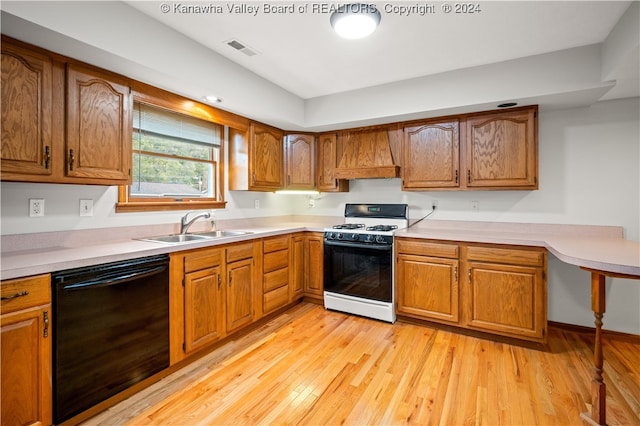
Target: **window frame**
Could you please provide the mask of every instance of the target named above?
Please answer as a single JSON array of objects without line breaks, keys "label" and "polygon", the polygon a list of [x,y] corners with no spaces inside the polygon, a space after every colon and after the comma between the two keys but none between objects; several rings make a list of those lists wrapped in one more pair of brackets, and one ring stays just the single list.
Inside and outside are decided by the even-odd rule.
[{"label": "window frame", "polygon": [[[226,207],[225,194],[225,175],[226,131],[224,127],[229,126],[236,128],[248,127],[248,120],[234,114],[225,112],[204,103],[196,101],[141,83],[132,87],[133,101],[181,114],[211,122],[218,125],[223,126],[219,151],[219,162],[211,161],[218,169],[218,173],[215,177],[218,195],[217,199],[209,197],[183,197],[175,199],[160,199],[156,197],[131,197],[129,193],[130,184],[118,186],[118,200],[115,206],[116,213],[207,209],[222,209]],[[132,146],[130,157],[133,159],[134,151]]]}]

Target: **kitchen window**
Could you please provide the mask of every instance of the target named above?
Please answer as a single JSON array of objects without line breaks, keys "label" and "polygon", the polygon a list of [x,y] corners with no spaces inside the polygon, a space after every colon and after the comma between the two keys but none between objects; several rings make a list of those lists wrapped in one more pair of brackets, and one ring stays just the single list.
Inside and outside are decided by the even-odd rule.
[{"label": "kitchen window", "polygon": [[119,189],[119,200],[115,211],[122,212],[164,210],[208,209],[224,207],[222,183],[222,152],[223,126],[189,114],[185,104],[200,109],[207,107],[193,102],[186,102],[176,111],[144,102],[135,101],[133,111],[133,134],[132,183]]}]

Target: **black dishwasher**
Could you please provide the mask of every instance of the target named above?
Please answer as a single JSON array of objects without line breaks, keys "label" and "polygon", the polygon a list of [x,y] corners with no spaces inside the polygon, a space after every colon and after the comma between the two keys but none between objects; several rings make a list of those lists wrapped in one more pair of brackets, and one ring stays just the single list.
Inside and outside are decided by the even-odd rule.
[{"label": "black dishwasher", "polygon": [[53,274],[54,348],[54,423],[59,424],[169,366],[169,256],[163,255],[136,259],[62,271]]}]

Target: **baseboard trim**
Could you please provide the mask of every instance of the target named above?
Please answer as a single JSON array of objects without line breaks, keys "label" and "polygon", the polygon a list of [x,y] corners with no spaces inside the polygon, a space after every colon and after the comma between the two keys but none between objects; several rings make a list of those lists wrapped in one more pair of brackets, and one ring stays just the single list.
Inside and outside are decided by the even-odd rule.
[{"label": "baseboard trim", "polygon": [[[595,334],[595,327],[590,327],[559,322],[552,321],[548,321],[548,326],[557,329],[569,331],[577,333],[591,334]],[[635,335],[635,334],[616,331],[603,329],[602,332],[603,336],[612,338],[628,340],[634,343],[640,343],[640,335]]]}]

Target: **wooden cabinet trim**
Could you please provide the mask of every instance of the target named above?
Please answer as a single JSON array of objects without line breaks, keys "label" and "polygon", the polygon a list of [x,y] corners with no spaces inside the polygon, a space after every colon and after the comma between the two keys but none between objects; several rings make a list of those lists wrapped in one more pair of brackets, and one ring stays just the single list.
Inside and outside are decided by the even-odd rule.
[{"label": "wooden cabinet trim", "polygon": [[482,246],[466,245],[466,259],[476,261],[483,261],[495,263],[501,263],[518,265],[541,266],[545,266],[546,254],[546,250],[542,248],[508,248],[492,246]]},{"label": "wooden cabinet trim", "polygon": [[222,261],[222,248],[214,248],[212,249],[204,249],[189,253],[184,255],[184,272],[187,273],[220,265]]},{"label": "wooden cabinet trim", "polygon": [[420,239],[398,238],[396,240],[396,248],[398,253],[404,253],[429,256],[452,258],[458,259],[459,255],[459,248],[458,244],[452,244],[433,242],[428,242]]},{"label": "wooden cabinet trim", "polygon": [[0,294],[3,299],[0,303],[1,314],[6,314],[28,308],[51,303],[51,281],[50,274],[44,274],[40,275],[2,281],[0,284]]},{"label": "wooden cabinet trim", "polygon": [[263,269],[265,273],[271,272],[280,269],[288,267],[289,263],[289,249],[281,250],[264,254],[263,259]]},{"label": "wooden cabinet trim", "polygon": [[290,235],[281,236],[266,238],[263,241],[263,249],[264,253],[267,253],[281,250],[289,248]]},{"label": "wooden cabinet trim", "polygon": [[253,241],[248,243],[239,243],[230,245],[226,247],[226,263],[234,262],[243,259],[252,258],[254,254],[254,245]]}]

